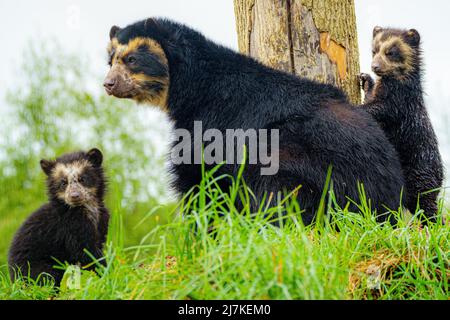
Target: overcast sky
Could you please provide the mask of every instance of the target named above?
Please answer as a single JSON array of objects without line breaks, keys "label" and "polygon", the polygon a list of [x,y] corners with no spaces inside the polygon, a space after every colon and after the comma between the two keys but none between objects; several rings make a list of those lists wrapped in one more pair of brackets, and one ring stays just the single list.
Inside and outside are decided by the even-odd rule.
[{"label": "overcast sky", "polygon": [[[163,16],[189,24],[202,32],[212,39],[233,48],[237,49],[237,41],[232,0],[218,0],[214,1],[204,0],[129,0],[125,2],[108,0],[46,0],[34,1],[22,0],[8,1],[0,0],[0,23],[1,27],[0,38],[3,48],[0,52],[0,93],[11,83],[19,65],[23,49],[29,39],[56,38],[66,49],[90,55],[92,65],[100,71],[105,71],[105,49],[110,27],[114,24],[122,26],[149,16]],[[426,2],[422,0],[356,0],[356,10],[361,57],[361,70],[370,70],[370,46],[371,32],[374,25],[392,26],[418,29],[423,37],[427,70],[427,92],[441,91],[449,96],[450,81],[447,73],[450,69],[450,61],[449,57],[450,45],[446,32],[450,26],[448,15],[450,11],[450,0],[435,0]]]},{"label": "overcast sky", "polygon": [[[89,56],[94,71],[101,75],[106,73],[105,51],[110,27],[115,24],[122,26],[150,16],[162,16],[186,23],[202,32],[210,38],[236,50],[237,46],[233,5],[233,0],[131,0],[123,1],[101,0],[48,0],[30,1],[20,0],[10,1],[0,0],[0,42],[2,46],[0,53],[0,108],[6,108],[2,101],[5,90],[17,84],[17,77],[23,50],[30,39],[42,39],[56,38],[66,50]],[[436,127],[446,161],[450,164],[450,133],[444,120],[450,116],[450,53],[450,44],[447,33],[450,28],[450,1],[444,0],[425,1],[421,0],[356,0],[356,11],[361,58],[361,70],[366,72],[370,70],[370,46],[372,29],[376,25],[415,28],[421,33],[424,45],[426,72],[425,83],[431,117]],[[101,82],[97,86],[101,91]]]}]

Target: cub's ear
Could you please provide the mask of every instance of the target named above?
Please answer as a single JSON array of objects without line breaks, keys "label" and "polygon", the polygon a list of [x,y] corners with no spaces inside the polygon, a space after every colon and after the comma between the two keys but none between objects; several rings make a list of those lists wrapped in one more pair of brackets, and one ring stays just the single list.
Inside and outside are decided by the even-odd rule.
[{"label": "cub's ear", "polygon": [[115,25],[111,27],[109,35],[110,36],[110,40],[111,40],[117,36],[117,34],[121,29],[121,28]]},{"label": "cub's ear", "polygon": [[374,37],[383,30],[383,28],[379,26],[375,26],[373,30],[373,37]]},{"label": "cub's ear", "polygon": [[98,149],[97,148],[93,148],[87,152],[87,158],[90,163],[95,167],[100,167],[103,161],[103,156],[102,152]]},{"label": "cub's ear", "polygon": [[43,159],[40,161],[40,165],[44,173],[48,176],[50,175],[52,171],[55,166],[56,162],[55,161],[51,161]]},{"label": "cub's ear", "polygon": [[103,161],[103,157],[102,153],[99,149],[95,148],[93,148],[87,152],[87,158],[90,163],[95,167],[99,167],[101,166]]},{"label": "cub's ear", "polygon": [[421,38],[419,32],[415,29],[410,29],[410,30],[406,32],[406,39],[409,44],[413,46],[418,46]]}]

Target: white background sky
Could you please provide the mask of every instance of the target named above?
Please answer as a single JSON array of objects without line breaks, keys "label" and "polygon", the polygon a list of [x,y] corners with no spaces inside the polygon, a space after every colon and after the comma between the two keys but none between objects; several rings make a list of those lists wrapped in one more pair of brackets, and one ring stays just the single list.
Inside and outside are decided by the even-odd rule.
[{"label": "white background sky", "polygon": [[[56,38],[67,51],[78,52],[89,57],[94,71],[101,75],[107,71],[105,50],[110,27],[114,24],[121,26],[151,16],[162,16],[186,23],[204,33],[210,38],[236,50],[237,46],[233,5],[233,0],[128,0],[124,1],[102,0],[50,0],[30,1],[18,0],[12,1],[0,0],[0,41],[2,48],[0,52],[0,108],[7,108],[2,98],[7,89],[18,85],[19,68],[23,51],[28,40]],[[425,82],[429,110],[437,131],[445,161],[450,164],[450,131],[447,127],[447,119],[450,119],[450,45],[448,34],[450,27],[450,1],[444,0],[425,1],[421,0],[355,0],[361,58],[361,70],[366,72],[370,70],[370,47],[372,30],[375,25],[409,28],[416,28],[421,33],[424,46],[426,71]],[[100,82],[97,89],[102,90]]]}]

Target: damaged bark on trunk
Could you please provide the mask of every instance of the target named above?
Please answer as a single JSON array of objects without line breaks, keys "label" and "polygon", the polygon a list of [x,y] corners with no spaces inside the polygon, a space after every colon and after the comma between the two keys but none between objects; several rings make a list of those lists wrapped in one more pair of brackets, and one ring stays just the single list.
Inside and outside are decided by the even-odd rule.
[{"label": "damaged bark on trunk", "polygon": [[358,77],[360,71],[354,0],[234,0],[235,11],[239,45],[239,49],[242,53],[247,54],[272,67],[323,82],[337,85],[345,91],[353,103],[357,104],[361,103],[361,94]]}]

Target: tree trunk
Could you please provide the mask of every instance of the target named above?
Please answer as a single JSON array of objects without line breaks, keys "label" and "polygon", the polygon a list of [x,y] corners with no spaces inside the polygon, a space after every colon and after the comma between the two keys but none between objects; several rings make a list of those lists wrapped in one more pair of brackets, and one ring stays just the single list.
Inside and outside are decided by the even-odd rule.
[{"label": "tree trunk", "polygon": [[234,0],[239,46],[240,51],[257,59],[267,65],[282,70],[341,87],[347,94],[352,102],[358,105],[361,101],[361,93],[358,80],[359,70],[359,58],[354,0]]}]

